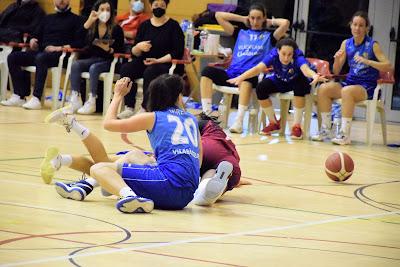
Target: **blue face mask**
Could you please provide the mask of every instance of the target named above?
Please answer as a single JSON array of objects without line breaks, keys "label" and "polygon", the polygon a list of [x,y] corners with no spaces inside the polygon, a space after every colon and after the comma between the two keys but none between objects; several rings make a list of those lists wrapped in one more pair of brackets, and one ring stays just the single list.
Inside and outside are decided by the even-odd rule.
[{"label": "blue face mask", "polygon": [[132,5],[132,10],[136,13],[141,13],[144,9],[144,3],[140,1],[135,1]]}]

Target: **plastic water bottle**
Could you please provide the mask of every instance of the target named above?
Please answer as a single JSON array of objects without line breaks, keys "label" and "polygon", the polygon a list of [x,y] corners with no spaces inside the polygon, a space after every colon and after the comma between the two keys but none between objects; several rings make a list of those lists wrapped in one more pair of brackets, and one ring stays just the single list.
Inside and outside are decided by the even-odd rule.
[{"label": "plastic water bottle", "polygon": [[190,23],[187,19],[183,19],[185,20],[182,20],[181,25],[180,25],[183,32],[183,33],[187,33],[186,32]]},{"label": "plastic water bottle", "polygon": [[224,129],[227,125],[224,125],[228,122],[226,122],[227,118],[225,117],[226,113],[226,110],[227,108],[224,101],[224,100],[223,96],[219,104],[218,108],[219,118],[220,123],[221,121],[221,125]]},{"label": "plastic water bottle", "polygon": [[341,126],[341,105],[337,103],[334,102],[332,105],[332,110],[333,122],[333,126],[332,128],[334,131],[335,136],[339,134]]},{"label": "plastic water bottle", "polygon": [[206,30],[202,30],[200,33],[200,40],[199,51],[201,52],[205,52],[205,48],[207,41],[208,35],[208,31]]},{"label": "plastic water bottle", "polygon": [[194,31],[193,24],[190,22],[188,27],[186,31],[185,42],[185,47],[189,49],[189,51],[191,51],[193,50],[194,40]]}]

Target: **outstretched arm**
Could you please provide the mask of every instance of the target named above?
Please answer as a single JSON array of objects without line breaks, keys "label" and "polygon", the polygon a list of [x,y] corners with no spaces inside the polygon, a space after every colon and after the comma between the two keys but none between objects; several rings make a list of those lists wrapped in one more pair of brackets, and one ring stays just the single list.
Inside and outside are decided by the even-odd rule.
[{"label": "outstretched arm", "polygon": [[253,77],[256,76],[262,72],[264,72],[266,69],[266,65],[262,62],[259,63],[259,64],[252,68],[248,70],[239,76],[238,77],[227,80],[227,82],[238,86],[243,81]]}]

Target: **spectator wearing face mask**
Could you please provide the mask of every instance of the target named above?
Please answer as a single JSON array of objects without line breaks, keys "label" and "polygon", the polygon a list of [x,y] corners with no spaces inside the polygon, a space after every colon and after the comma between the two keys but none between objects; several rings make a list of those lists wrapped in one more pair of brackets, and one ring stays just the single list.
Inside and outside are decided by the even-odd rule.
[{"label": "spectator wearing face mask", "polygon": [[[143,78],[143,99],[142,108],[145,109],[148,101],[148,95],[147,90],[149,86],[150,82],[162,74],[168,73],[172,59],[178,59],[182,58],[184,51],[184,36],[181,28],[178,22],[166,15],[166,10],[170,0],[150,0],[153,16],[148,20],[142,23],[138,30],[134,45],[131,50],[133,56],[133,60],[122,65],[120,71],[121,77],[128,77],[133,81],[139,78]],[[125,103],[125,110],[118,115],[118,119],[127,118],[134,115],[134,107],[136,99],[137,85],[134,83],[130,92],[124,97]],[[178,65],[175,70],[175,74],[183,74],[183,65]]]},{"label": "spectator wearing face mask", "polygon": [[45,14],[43,10],[35,0],[17,0],[16,2],[9,5],[0,15],[0,42],[21,42],[24,33],[31,35],[39,25]]},{"label": "spectator wearing face mask", "polygon": [[[40,100],[42,96],[47,74],[49,68],[57,66],[59,58],[62,53],[63,48],[74,47],[83,47],[84,43],[84,35],[81,18],[77,15],[71,12],[70,4],[70,0],[53,0],[56,13],[45,16],[30,42],[30,50],[23,52],[19,51],[11,53],[7,58],[10,73],[14,87],[14,94],[7,100],[1,102],[2,105],[11,106],[21,106],[27,109],[41,109],[41,104]],[[24,66],[32,66],[36,67],[34,91],[31,99],[25,103],[25,97],[30,96],[30,73],[21,69]]]},{"label": "spectator wearing face mask", "polygon": [[[98,81],[100,74],[104,72],[109,71],[114,52],[123,53],[124,39],[123,32],[120,26],[115,23],[114,18],[114,8],[110,0],[98,0],[93,6],[88,19],[84,24],[84,27],[87,31],[87,40],[84,52],[80,53],[80,59],[74,62],[71,69],[71,86],[72,92],[70,101],[74,112],[81,114],[92,114],[96,112],[96,104]],[[81,77],[82,72],[88,72],[90,73],[90,91],[88,99],[83,106],[79,96]]]},{"label": "spectator wearing face mask", "polygon": [[135,38],[140,24],[150,18],[150,15],[144,13],[144,5],[143,1],[139,0],[130,0],[130,8],[129,12],[120,15],[116,17],[116,20],[118,24],[122,27],[124,34],[124,36],[127,42],[133,42]]}]

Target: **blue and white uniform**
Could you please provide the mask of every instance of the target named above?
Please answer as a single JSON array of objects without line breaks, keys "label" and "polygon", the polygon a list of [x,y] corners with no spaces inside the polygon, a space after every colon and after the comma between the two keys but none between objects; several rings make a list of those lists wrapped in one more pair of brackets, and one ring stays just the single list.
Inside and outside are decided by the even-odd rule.
[{"label": "blue and white uniform", "polygon": [[346,40],[346,51],[347,61],[350,68],[346,80],[342,84],[343,86],[354,85],[359,85],[363,86],[366,90],[368,95],[368,99],[372,99],[375,87],[377,86],[377,81],[379,77],[379,71],[376,69],[363,63],[357,63],[353,58],[358,55],[363,57],[367,59],[377,61],[376,57],[373,50],[373,46],[375,42],[371,37],[366,36],[363,41],[360,45],[355,45],[353,37]]},{"label": "blue and white uniform", "polygon": [[273,35],[271,32],[263,30],[242,29],[239,32],[232,56],[232,61],[227,71],[229,78],[234,78],[240,75],[258,64],[272,48],[272,41]]},{"label": "blue and white uniform", "polygon": [[122,165],[120,172],[123,179],[134,192],[140,196],[154,200],[155,208],[166,209],[182,209],[193,199],[193,195],[199,184],[199,141],[199,133],[197,119],[189,113],[174,107],[163,111],[155,111],[155,122],[152,131],[147,133],[157,161],[157,165],[144,165],[130,164],[126,163]]}]

